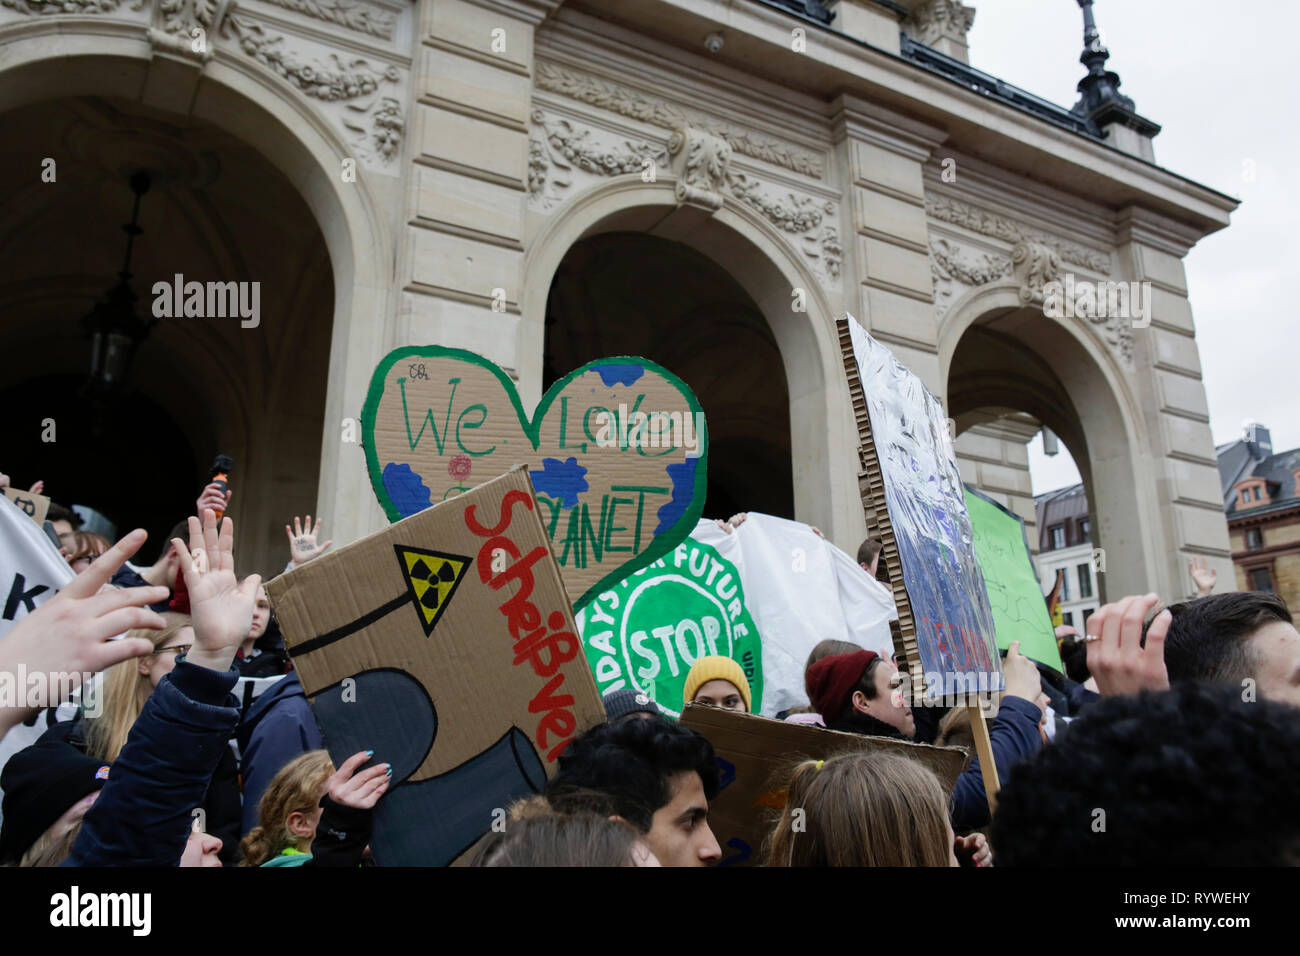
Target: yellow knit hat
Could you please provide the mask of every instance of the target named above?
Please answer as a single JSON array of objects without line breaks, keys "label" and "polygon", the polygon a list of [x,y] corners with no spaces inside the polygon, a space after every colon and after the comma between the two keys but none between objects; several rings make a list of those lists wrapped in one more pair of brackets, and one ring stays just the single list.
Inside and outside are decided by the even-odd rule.
[{"label": "yellow knit hat", "polygon": [[751,711],[751,691],[749,683],[740,665],[731,658],[720,656],[706,656],[697,659],[690,669],[685,682],[683,699],[684,704],[692,701],[699,688],[709,681],[717,679],[726,680],[735,686],[743,698],[747,712]]}]

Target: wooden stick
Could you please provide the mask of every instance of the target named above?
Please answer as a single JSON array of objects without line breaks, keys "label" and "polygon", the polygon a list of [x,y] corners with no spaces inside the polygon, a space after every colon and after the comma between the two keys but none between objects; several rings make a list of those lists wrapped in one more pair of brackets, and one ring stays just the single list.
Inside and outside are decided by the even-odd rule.
[{"label": "wooden stick", "polygon": [[996,798],[1001,787],[984,711],[977,705],[967,705],[983,781],[991,816],[996,810]]}]

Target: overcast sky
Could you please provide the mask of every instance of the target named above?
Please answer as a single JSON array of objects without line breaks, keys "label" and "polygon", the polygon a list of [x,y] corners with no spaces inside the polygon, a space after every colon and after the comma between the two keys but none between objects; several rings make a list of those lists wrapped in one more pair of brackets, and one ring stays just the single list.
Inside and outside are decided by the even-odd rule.
[{"label": "overcast sky", "polygon": [[[1201,241],[1184,259],[1215,444],[1238,438],[1244,419],[1254,419],[1270,427],[1275,451],[1300,447],[1300,320],[1292,311],[1287,291],[1300,271],[1300,231],[1296,231],[1297,192],[1293,177],[1300,169],[1295,43],[1300,34],[1300,0],[1256,0],[1247,4],[1205,0],[1096,0],[1093,12],[1123,92],[1133,98],[1139,113],[1164,127],[1153,143],[1158,165],[1241,200],[1229,227]],[[1082,50],[1082,14],[1075,0],[965,0],[978,10],[969,37],[971,65],[1068,108],[1077,100],[1076,84],[1085,72],[1077,58]],[[1047,459],[1037,438],[1029,450],[1035,492],[1058,488],[1080,480],[1067,451]]]}]

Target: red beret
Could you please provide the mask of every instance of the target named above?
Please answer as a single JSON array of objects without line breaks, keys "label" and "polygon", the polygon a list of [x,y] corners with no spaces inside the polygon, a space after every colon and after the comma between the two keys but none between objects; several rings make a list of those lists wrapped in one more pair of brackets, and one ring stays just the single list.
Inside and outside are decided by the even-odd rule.
[{"label": "red beret", "polygon": [[871,650],[861,650],[852,653],[829,656],[817,662],[808,670],[806,678],[812,704],[827,723],[838,719],[848,704],[851,693],[871,663],[879,656]]}]

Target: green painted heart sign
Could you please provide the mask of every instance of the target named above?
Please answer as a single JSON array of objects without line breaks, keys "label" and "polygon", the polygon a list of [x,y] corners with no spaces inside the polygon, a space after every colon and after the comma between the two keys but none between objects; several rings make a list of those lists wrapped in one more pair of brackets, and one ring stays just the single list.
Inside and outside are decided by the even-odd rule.
[{"label": "green painted heart sign", "polygon": [[690,666],[701,656],[718,655],[737,660],[750,682],[753,714],[761,711],[763,690],[760,634],[747,609],[738,569],[710,546],[689,537],[664,557],[624,578],[615,587],[598,595],[577,616],[587,656],[602,694],[629,687],[646,692],[672,717],[681,714],[684,686]]},{"label": "green painted heart sign", "polygon": [[590,362],[553,383],[529,418],[507,373],[480,355],[457,349],[428,346],[397,349],[384,358],[373,374],[362,416],[362,434],[372,487],[390,520],[396,521],[463,492],[518,465],[527,465],[539,513],[549,534],[571,602],[578,608],[634,570],[655,561],[688,536],[702,512],[706,485],[707,438],[701,405],[688,387],[671,372],[643,358],[620,356]]}]

